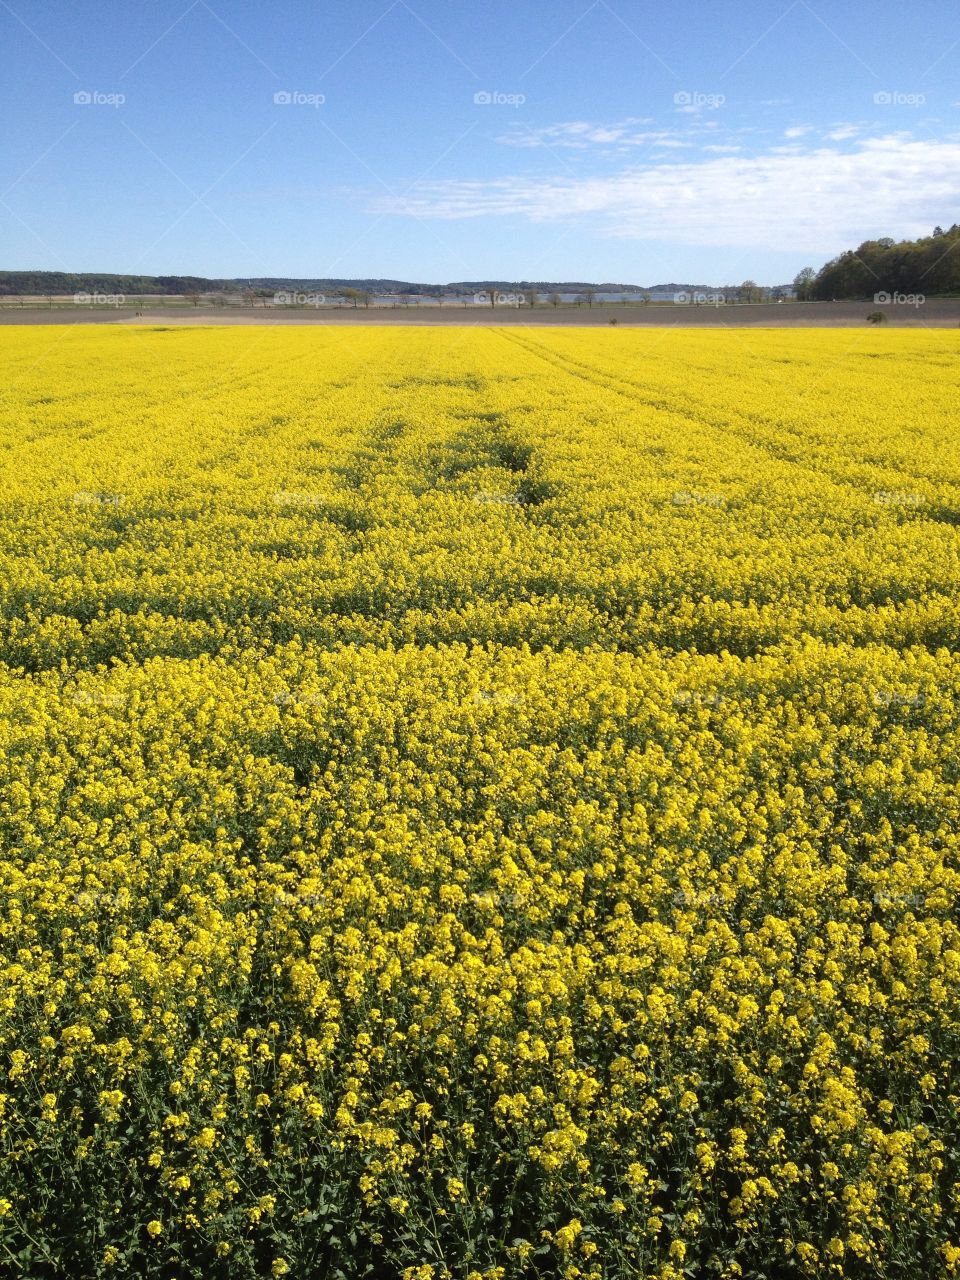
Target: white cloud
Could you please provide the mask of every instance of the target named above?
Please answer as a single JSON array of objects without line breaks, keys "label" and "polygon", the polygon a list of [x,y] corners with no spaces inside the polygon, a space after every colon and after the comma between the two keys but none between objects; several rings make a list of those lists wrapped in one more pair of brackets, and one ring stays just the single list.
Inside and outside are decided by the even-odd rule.
[{"label": "white cloud", "polygon": [[795,126],[788,128],[784,131],[784,137],[791,139],[800,138],[812,132],[812,126],[806,125],[801,126]]},{"label": "white cloud", "polygon": [[861,127],[855,124],[849,123],[839,123],[826,133],[827,138],[833,141],[845,141],[857,136],[861,131]]},{"label": "white cloud", "polygon": [[511,215],[544,224],[592,218],[601,232],[611,236],[682,243],[821,251],[858,243],[870,234],[918,235],[960,203],[960,136],[929,142],[899,133],[861,140],[853,152],[826,146],[753,156],[716,155],[709,158],[655,162],[606,176],[534,180],[523,175],[476,181],[455,180],[419,185],[409,199],[380,201],[377,208],[439,220]]}]

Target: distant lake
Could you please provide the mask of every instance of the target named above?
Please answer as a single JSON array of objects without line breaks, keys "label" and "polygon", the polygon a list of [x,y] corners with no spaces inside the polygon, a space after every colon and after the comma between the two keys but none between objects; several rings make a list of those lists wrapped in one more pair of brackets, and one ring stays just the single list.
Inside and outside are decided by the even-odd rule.
[{"label": "distant lake", "polygon": [[[375,304],[382,306],[397,305],[401,306],[435,305],[441,300],[435,295],[419,295],[408,297],[404,295],[377,295],[374,300]],[[606,303],[628,302],[641,303],[642,295],[638,293],[610,292],[597,292],[594,301]],[[442,300],[445,305],[489,305],[488,301],[477,303],[473,293],[461,295],[445,294]],[[674,298],[674,293],[650,292],[651,301],[672,302]],[[574,303],[579,295],[577,292],[566,292],[560,291],[561,302],[567,304]],[[539,292],[538,305],[549,303],[549,293]]]}]

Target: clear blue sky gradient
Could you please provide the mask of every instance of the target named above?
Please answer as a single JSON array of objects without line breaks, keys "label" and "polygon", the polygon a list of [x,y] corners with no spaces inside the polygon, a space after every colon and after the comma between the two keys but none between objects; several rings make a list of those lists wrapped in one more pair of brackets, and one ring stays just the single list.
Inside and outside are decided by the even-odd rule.
[{"label": "clear blue sky gradient", "polygon": [[[960,10],[954,0],[727,0],[642,4],[632,0],[489,0],[471,5],[449,0],[356,0],[350,4],[208,0],[0,0],[4,137],[0,166],[0,267],[236,275],[380,276],[429,281],[494,278],[726,283],[749,277],[774,284],[872,234],[911,235],[960,220]],[[74,101],[77,94],[115,100]]]}]

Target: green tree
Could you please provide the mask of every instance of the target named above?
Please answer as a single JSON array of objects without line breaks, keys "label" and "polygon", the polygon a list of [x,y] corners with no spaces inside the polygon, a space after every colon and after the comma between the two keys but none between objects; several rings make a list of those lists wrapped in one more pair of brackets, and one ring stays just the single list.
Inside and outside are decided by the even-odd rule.
[{"label": "green tree", "polygon": [[808,300],[811,295],[811,291],[816,277],[816,272],[809,266],[802,269],[795,277],[793,281],[793,288],[796,298],[801,301]]}]

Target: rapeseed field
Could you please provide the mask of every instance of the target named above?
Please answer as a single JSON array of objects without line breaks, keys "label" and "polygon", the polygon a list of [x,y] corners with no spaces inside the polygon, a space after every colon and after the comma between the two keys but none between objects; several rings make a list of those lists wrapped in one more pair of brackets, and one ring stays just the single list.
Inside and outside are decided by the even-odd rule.
[{"label": "rapeseed field", "polygon": [[930,1276],[960,1274],[960,332],[90,326],[0,330],[0,1268],[12,1276],[533,1280]]}]

